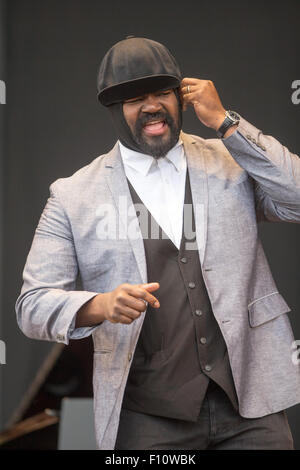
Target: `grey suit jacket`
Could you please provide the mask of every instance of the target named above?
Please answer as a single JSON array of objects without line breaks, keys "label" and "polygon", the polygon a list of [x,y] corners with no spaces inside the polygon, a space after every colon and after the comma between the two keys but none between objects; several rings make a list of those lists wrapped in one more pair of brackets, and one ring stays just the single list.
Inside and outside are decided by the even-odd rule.
[{"label": "grey suit jacket", "polygon": [[[241,415],[247,418],[260,417],[290,407],[300,401],[300,385],[299,366],[292,362],[292,344],[294,340],[287,313],[290,309],[276,287],[257,232],[258,220],[300,222],[300,160],[272,137],[267,136],[242,118],[237,131],[225,140],[205,139],[182,133],[189,171],[195,213],[196,231],[203,276],[214,313],[227,345]],[[129,191],[117,143],[108,154],[99,157],[70,177],[58,180],[50,186],[51,194],[38,225],[24,271],[24,284],[16,305],[18,323],[23,332],[31,338],[68,343],[69,338],[81,338],[92,334],[94,345],[94,398],[97,441],[100,449],[114,449],[121,403],[132,358],[145,314],[130,325],[115,324],[105,321],[96,327],[74,329],[76,312],[86,302],[98,293],[110,291],[123,282],[132,283],[148,282],[143,241]],[[74,290],[78,273],[81,277],[83,291]]]}]

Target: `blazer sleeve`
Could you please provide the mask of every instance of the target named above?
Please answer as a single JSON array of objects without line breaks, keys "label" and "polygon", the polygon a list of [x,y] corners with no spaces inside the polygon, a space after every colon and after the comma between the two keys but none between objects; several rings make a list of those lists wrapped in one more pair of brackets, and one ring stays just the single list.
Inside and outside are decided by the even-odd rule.
[{"label": "blazer sleeve", "polygon": [[68,218],[58,198],[57,181],[50,186],[50,195],[37,227],[23,273],[23,285],[16,303],[17,322],[20,328],[26,336],[37,339],[60,342],[65,344],[69,344],[69,339],[79,339],[90,335],[98,326],[75,329],[76,314],[82,305],[98,294],[97,292],[79,291],[75,290],[78,268],[72,233]]},{"label": "blazer sleeve", "polygon": [[225,146],[232,156],[241,167],[247,171],[254,181],[255,197],[256,208],[258,220],[275,221],[273,222],[283,221],[287,222],[300,223],[300,160],[298,156],[292,153],[284,146],[273,137],[264,134],[258,129],[241,117],[239,125],[234,133],[222,140]]}]

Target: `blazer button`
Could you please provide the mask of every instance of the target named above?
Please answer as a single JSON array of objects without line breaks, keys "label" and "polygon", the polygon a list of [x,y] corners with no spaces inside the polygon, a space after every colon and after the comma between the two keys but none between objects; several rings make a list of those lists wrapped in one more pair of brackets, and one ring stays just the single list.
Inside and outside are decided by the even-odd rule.
[{"label": "blazer button", "polygon": [[132,354],[130,352],[128,355],[128,361],[130,362],[132,358]]}]

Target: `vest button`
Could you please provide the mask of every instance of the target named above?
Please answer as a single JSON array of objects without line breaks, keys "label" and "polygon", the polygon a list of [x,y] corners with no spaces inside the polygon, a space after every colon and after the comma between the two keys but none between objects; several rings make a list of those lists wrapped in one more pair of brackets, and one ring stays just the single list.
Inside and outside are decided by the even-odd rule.
[{"label": "vest button", "polygon": [[189,282],[188,286],[190,287],[188,288],[194,289],[196,285],[195,284],[194,282]]},{"label": "vest button", "polygon": [[197,309],[197,311],[196,309],[194,313],[196,314],[194,315],[201,316],[203,312],[201,310]]},{"label": "vest button", "polygon": [[187,258],[185,257],[183,257],[179,260],[183,263],[186,264],[187,262]]},{"label": "vest button", "polygon": [[207,340],[205,337],[201,337],[200,340],[200,341],[202,344],[206,344]]},{"label": "vest button", "polygon": [[205,364],[205,370],[208,372],[212,370],[212,369],[211,365],[207,364],[206,366]]}]

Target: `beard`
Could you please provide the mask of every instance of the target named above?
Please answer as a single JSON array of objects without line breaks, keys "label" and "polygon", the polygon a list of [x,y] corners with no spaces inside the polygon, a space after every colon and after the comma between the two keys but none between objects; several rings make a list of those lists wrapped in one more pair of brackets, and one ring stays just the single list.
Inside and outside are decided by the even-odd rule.
[{"label": "beard", "polygon": [[[150,155],[156,159],[162,158],[174,147],[178,140],[181,129],[181,124],[179,120],[180,113],[177,114],[176,121],[173,118],[168,112],[159,112],[155,113],[149,113],[138,118],[133,129],[132,134],[133,139],[142,153]],[[168,135],[144,136],[143,129],[146,123],[152,120],[160,120],[163,119],[168,126],[169,130]]]}]

